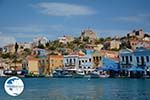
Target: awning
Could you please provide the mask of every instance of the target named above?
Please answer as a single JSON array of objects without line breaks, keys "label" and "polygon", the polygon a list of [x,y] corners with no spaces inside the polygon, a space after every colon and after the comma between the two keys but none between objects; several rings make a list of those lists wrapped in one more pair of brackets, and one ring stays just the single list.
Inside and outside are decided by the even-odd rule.
[{"label": "awning", "polygon": [[96,68],[96,70],[100,70],[107,71],[119,71],[119,69],[118,68],[108,67],[98,67],[100,68]]}]

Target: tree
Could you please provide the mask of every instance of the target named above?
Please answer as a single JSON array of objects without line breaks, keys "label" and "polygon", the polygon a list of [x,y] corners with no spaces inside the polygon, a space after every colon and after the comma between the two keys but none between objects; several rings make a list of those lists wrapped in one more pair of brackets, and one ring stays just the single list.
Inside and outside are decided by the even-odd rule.
[{"label": "tree", "polygon": [[7,54],[3,54],[0,56],[4,59],[9,58],[11,57],[10,53],[5,53]]},{"label": "tree", "polygon": [[16,41],[15,46],[15,53],[17,53],[19,46]]},{"label": "tree", "polygon": [[47,46],[45,47],[49,47],[50,45],[48,41],[45,45]]},{"label": "tree", "polygon": [[24,51],[26,55],[30,55],[31,54],[31,50],[27,48],[25,48]]},{"label": "tree", "polygon": [[38,48],[43,49],[45,48],[43,44],[39,44],[38,47]]},{"label": "tree", "polygon": [[84,42],[88,43],[89,41],[89,37],[84,37],[83,40]]}]

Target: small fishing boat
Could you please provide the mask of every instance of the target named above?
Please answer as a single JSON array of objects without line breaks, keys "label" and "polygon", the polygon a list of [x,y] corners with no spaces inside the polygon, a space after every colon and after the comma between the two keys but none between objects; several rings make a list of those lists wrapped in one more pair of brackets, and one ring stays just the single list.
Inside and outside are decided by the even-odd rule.
[{"label": "small fishing boat", "polygon": [[90,73],[90,78],[107,78],[111,76],[109,75],[105,72],[94,71]]}]

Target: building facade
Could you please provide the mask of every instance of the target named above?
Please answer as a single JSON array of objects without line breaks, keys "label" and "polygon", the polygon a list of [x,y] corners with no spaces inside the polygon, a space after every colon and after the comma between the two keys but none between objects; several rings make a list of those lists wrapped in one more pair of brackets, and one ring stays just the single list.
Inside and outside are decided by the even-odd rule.
[{"label": "building facade", "polygon": [[94,51],[92,55],[93,67],[94,68],[101,67],[102,65],[102,56],[100,52],[101,51]]},{"label": "building facade", "polygon": [[74,69],[74,68],[77,69],[79,68],[79,55],[75,54],[77,55],[71,55],[73,54],[69,55],[65,55],[64,58],[64,66],[65,68]]},{"label": "building facade", "polygon": [[119,49],[121,44],[121,42],[116,40],[112,40],[111,42],[110,40],[110,49]]},{"label": "building facade", "polygon": [[135,68],[140,68],[141,72],[142,70],[146,72],[145,73],[146,75],[147,71],[150,71],[150,50],[145,48],[140,47],[142,48],[137,48],[137,49],[133,51],[128,49],[124,50],[121,50],[119,55],[120,61],[120,67],[121,69],[126,71],[127,73],[131,67],[132,71],[134,69],[132,69],[134,66],[136,71],[137,69]]},{"label": "building facade", "polygon": [[50,73],[54,70],[58,68],[63,68],[64,66],[64,62],[63,64],[64,60],[64,57],[61,55],[49,55],[48,58],[49,65],[48,68],[49,66],[49,71]]},{"label": "building facade", "polygon": [[28,72],[33,74],[40,75],[47,74],[48,72],[48,58],[46,54],[46,51],[43,49],[34,49],[32,53],[32,55],[30,55],[27,57],[28,67]]},{"label": "building facade", "polygon": [[141,39],[142,38],[144,38],[144,34],[145,34],[143,29],[138,29],[140,30],[134,30],[126,35],[128,36],[126,37],[130,37],[134,36]]}]

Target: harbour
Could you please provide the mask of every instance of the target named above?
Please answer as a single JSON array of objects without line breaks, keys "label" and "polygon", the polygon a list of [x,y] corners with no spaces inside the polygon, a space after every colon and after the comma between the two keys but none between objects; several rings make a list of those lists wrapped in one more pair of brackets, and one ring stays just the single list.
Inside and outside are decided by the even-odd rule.
[{"label": "harbour", "polygon": [[20,96],[16,97],[12,97],[10,96],[6,93],[5,92],[3,88],[4,80],[5,82],[6,78],[0,78],[0,94],[1,100],[149,100],[150,96],[150,86],[149,84],[150,80],[148,79],[134,79],[124,78],[125,79],[118,78],[107,78],[94,79],[82,78],[22,78],[23,81],[25,85],[25,88],[23,92]]}]

